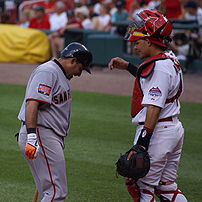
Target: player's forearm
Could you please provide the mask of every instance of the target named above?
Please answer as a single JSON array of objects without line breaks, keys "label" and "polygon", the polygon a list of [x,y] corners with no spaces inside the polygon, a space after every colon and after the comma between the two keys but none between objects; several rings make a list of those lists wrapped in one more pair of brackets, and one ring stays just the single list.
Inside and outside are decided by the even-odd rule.
[{"label": "player's forearm", "polygon": [[153,130],[154,129],[156,124],[158,120],[161,109],[161,108],[156,106],[150,105],[147,107],[147,111],[145,123],[144,125],[145,127]]},{"label": "player's forearm", "polygon": [[30,100],[31,101],[27,101],[26,103],[25,118],[26,126],[27,130],[29,128],[36,128],[37,120],[38,112],[38,108],[39,102]]},{"label": "player's forearm", "polygon": [[138,139],[137,144],[143,146],[144,149],[148,150],[149,145],[151,137],[157,121],[158,121],[159,113],[160,115],[161,108],[151,105],[149,105],[147,109],[147,111],[145,123],[143,129],[142,129]]}]

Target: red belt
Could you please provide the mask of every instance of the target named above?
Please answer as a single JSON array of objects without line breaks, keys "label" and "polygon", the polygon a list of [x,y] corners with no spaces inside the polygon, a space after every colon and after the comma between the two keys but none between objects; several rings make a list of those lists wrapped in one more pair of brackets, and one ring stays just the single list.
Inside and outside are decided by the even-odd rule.
[{"label": "red belt", "polygon": [[[168,118],[159,119],[158,122],[162,122],[173,121],[173,118],[171,117],[166,117]],[[142,125],[146,124],[144,123],[146,122],[140,122],[137,124]]]}]

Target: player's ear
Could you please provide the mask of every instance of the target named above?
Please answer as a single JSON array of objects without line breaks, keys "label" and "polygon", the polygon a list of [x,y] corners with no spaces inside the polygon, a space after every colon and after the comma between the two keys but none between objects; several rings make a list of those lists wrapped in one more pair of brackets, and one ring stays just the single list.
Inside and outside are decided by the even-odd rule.
[{"label": "player's ear", "polygon": [[77,59],[74,57],[69,59],[71,59],[71,64],[73,64],[77,63]]},{"label": "player's ear", "polygon": [[145,41],[146,40],[149,46],[153,45],[152,44],[152,42],[148,39],[146,37]]}]

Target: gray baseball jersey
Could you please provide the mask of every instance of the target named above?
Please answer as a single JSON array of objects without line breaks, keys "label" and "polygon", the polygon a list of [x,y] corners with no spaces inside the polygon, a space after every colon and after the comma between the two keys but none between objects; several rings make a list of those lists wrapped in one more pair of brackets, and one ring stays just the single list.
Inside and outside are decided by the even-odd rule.
[{"label": "gray baseball jersey", "polygon": [[18,120],[25,121],[25,105],[26,101],[31,100],[35,100],[40,102],[38,113],[37,126],[41,126],[47,128],[51,128],[58,135],[63,136],[67,136],[69,130],[70,120],[71,98],[71,94],[70,90],[69,81],[65,75],[64,69],[56,59],[54,59],[43,64],[39,66],[35,69],[31,75],[27,86],[25,98],[18,116]]}]

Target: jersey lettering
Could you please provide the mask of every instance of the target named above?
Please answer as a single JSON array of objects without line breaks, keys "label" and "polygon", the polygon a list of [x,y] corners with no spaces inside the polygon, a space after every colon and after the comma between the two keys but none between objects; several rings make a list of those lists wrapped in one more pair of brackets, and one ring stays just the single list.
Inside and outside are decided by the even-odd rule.
[{"label": "jersey lettering", "polygon": [[59,99],[61,104],[63,101],[64,103],[63,98],[64,93],[63,96],[61,93],[59,97],[61,97]]},{"label": "jersey lettering", "polygon": [[67,94],[65,90],[64,95],[64,101],[67,101]]},{"label": "jersey lettering", "polygon": [[70,99],[71,99],[71,97],[70,90],[66,91],[64,91],[64,92],[54,96],[53,99],[54,103],[56,104],[60,104]]}]

